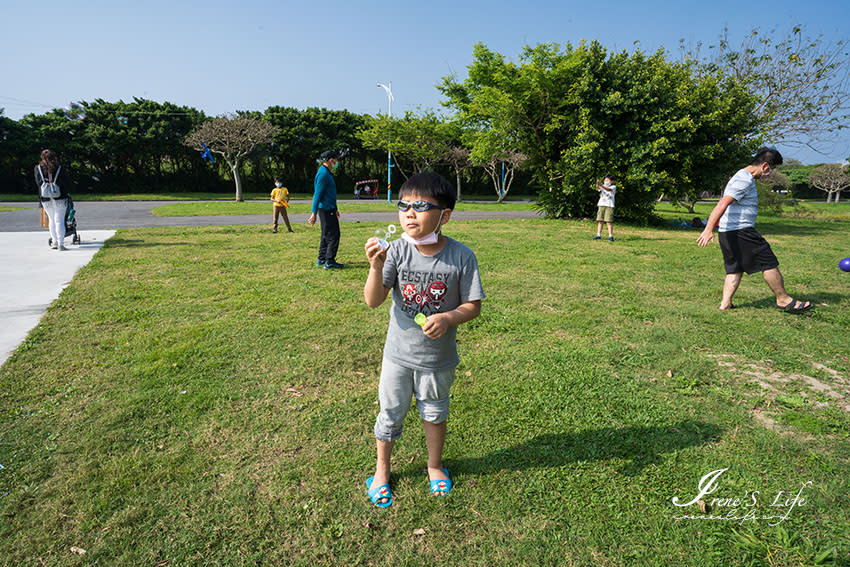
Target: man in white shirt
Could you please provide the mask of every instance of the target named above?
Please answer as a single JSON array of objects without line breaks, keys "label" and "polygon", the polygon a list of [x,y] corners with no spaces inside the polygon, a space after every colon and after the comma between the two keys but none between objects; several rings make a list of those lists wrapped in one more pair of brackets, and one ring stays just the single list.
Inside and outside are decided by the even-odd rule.
[{"label": "man in white shirt", "polygon": [[778,261],[767,242],[754,228],[758,210],[758,198],[755,180],[768,176],[775,167],[782,164],[783,158],[776,148],[761,148],[750,164],[736,173],[727,184],[722,197],[708,218],[707,225],[696,241],[703,248],[714,239],[713,228],[718,222],[719,242],[723,255],[726,272],[720,310],[733,309],[732,298],[739,285],[743,272],[750,274],[761,272],[765,281],[776,296],[776,307],[788,313],[801,313],[814,307],[809,301],[797,301],[786,293],[782,276],[778,268]]}]

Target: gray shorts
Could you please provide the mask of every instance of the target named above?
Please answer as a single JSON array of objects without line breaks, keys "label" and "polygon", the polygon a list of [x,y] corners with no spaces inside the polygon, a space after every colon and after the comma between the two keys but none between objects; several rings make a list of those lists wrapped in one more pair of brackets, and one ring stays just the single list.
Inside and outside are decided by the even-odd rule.
[{"label": "gray shorts", "polygon": [[428,371],[412,369],[401,366],[384,357],[379,385],[379,394],[380,412],[377,417],[374,429],[376,439],[387,442],[394,441],[401,437],[404,420],[411,406],[411,397],[415,396],[418,410],[423,421],[439,425],[447,419],[449,411],[449,391],[455,379],[455,369]]}]

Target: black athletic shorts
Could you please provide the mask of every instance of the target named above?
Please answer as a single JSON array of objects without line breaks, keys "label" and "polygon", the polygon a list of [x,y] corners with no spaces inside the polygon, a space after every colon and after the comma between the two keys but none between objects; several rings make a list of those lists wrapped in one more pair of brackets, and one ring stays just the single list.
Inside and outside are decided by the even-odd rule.
[{"label": "black athletic shorts", "polygon": [[771,269],[778,267],[779,263],[768,243],[753,227],[738,230],[718,233],[718,239],[723,255],[725,269],[727,274],[746,272],[747,274],[751,274]]}]

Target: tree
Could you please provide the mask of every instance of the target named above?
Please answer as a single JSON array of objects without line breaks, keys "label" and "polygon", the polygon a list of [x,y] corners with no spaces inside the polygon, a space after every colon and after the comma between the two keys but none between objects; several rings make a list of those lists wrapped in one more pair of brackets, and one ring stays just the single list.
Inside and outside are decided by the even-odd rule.
[{"label": "tree", "polygon": [[430,111],[425,111],[418,115],[408,110],[403,117],[393,117],[383,114],[368,118],[366,125],[358,134],[365,148],[390,150],[400,172],[407,180],[408,176],[400,164],[399,159],[415,173],[427,170],[444,160],[452,141],[452,131],[443,118]]},{"label": "tree", "polygon": [[461,191],[461,174],[472,165],[470,161],[470,150],[465,147],[453,145],[447,149],[444,158],[445,162],[449,164],[455,172],[456,180],[457,201],[460,202],[462,200]]},{"label": "tree", "polygon": [[824,164],[812,170],[808,178],[809,183],[814,187],[827,193],[826,202],[829,203],[834,195],[834,202],[838,204],[841,191],[850,188],[850,167],[839,164]]},{"label": "tree", "polygon": [[501,203],[507,195],[513,182],[515,170],[521,166],[529,159],[526,155],[515,149],[507,149],[504,144],[505,140],[496,132],[492,130],[484,132],[477,132],[469,137],[473,146],[469,158],[472,163],[483,168],[492,180],[497,197],[497,202]]},{"label": "tree", "polygon": [[369,169],[364,162],[373,155],[363,150],[357,132],[366,125],[366,117],[343,110],[332,110],[312,107],[302,110],[289,107],[272,106],[265,110],[263,117],[279,129],[275,137],[274,144],[269,153],[273,166],[286,171],[287,182],[288,186],[303,184],[306,190],[312,190],[312,183],[317,167],[317,159],[324,150],[350,148],[350,152],[346,159],[342,160],[337,176],[337,184],[339,188],[345,183],[340,179],[355,171],[354,162],[359,161],[361,173]]},{"label": "tree", "polygon": [[756,121],[749,137],[764,137],[791,145],[806,145],[815,149],[835,132],[846,126],[850,109],[850,53],[845,39],[834,42],[825,41],[822,35],[815,38],[806,37],[801,26],[797,25],[786,31],[771,29],[767,33],[755,28],[744,38],[737,49],[732,47],[728,39],[728,30],[724,29],[717,44],[708,46],[708,53],[705,57],[700,53],[701,43],[692,48],[685,48],[684,41],[679,41],[686,61],[695,64],[695,70],[704,75],[721,74],[736,81],[758,101],[753,110]]},{"label": "tree", "polygon": [[598,42],[582,43],[578,47],[547,44],[524,48],[517,64],[479,44],[475,45],[467,79],[460,83],[454,76],[445,77],[439,88],[466,128],[477,133],[493,132],[504,149],[514,149],[524,154],[541,190],[536,204],[549,216],[558,218],[590,216],[595,209],[594,180],[608,173],[617,176],[626,190],[617,200],[620,217],[644,222],[654,214],[654,197],[663,192],[682,194],[715,190],[751,151],[742,135],[752,129],[751,111],[754,99],[732,81],[716,74],[697,81],[688,65],[668,63],[662,50],[648,56],[641,52],[609,54]]},{"label": "tree", "polygon": [[37,153],[31,154],[29,149],[27,128],[15,121],[3,115],[5,110],[0,107],[0,192],[32,192],[32,167],[37,161]]},{"label": "tree", "polygon": [[202,152],[204,143],[210,151],[223,157],[231,169],[235,185],[235,200],[239,202],[243,201],[242,192],[242,183],[240,175],[240,166],[242,162],[259,144],[270,144],[279,130],[266,120],[242,116],[228,116],[224,115],[213,119],[202,124],[186,136],[182,144]]}]

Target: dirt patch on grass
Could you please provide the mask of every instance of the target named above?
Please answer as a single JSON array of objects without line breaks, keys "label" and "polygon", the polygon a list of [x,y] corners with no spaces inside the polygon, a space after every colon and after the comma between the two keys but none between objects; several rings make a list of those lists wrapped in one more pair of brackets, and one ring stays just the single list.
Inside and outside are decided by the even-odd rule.
[{"label": "dirt patch on grass", "polygon": [[785,410],[804,408],[816,411],[832,407],[840,408],[843,412],[850,413],[850,380],[837,371],[821,363],[812,362],[812,368],[830,376],[830,383],[804,373],[787,373],[771,368],[769,360],[757,362],[727,354],[708,354],[719,366],[728,370],[736,376],[759,386],[761,390],[752,392],[743,392],[744,396],[752,399],[753,403],[750,411],[754,419],[768,429],[794,433],[793,429],[781,423],[779,418]]}]

